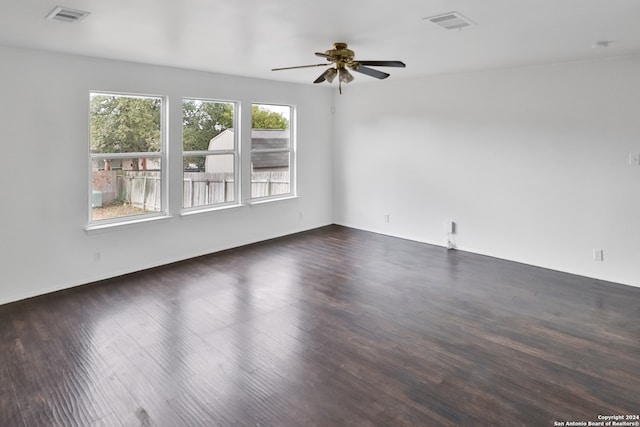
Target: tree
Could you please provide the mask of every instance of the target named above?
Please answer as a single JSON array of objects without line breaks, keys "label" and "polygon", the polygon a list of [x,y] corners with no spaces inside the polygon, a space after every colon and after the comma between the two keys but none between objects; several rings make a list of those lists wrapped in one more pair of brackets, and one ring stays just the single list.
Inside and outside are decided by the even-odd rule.
[{"label": "tree", "polygon": [[[91,149],[93,153],[133,153],[156,152],[160,150],[161,138],[161,98],[135,97],[112,95],[92,95],[90,107],[90,125]],[[210,141],[226,129],[232,129],[234,122],[234,109],[232,103],[194,100],[184,100],[183,105],[183,151],[208,151]],[[252,105],[252,129],[288,129],[289,121],[279,113],[261,107],[257,105]],[[204,156],[184,158],[184,166],[194,163],[199,169],[204,167]],[[134,170],[138,170],[138,161],[133,161]]]},{"label": "tree", "polygon": [[194,100],[185,100],[183,103],[183,151],[203,151],[208,149],[210,140],[225,130],[233,128],[233,105],[229,103],[215,102],[206,102]]},{"label": "tree", "polygon": [[[185,100],[183,103],[183,151],[207,151],[211,140],[225,130],[233,128],[233,104],[229,103],[192,100]],[[204,168],[205,156],[193,156],[183,158],[183,166],[186,168],[193,164],[199,169]]]},{"label": "tree", "polygon": [[[92,95],[90,103],[90,127],[91,149],[93,153],[115,153],[156,152],[160,150],[161,138],[161,98],[133,97],[110,95]],[[133,166],[136,171],[138,167],[138,162],[134,161]]]},{"label": "tree", "polygon": [[252,129],[287,129],[289,125],[289,121],[279,113],[262,108],[257,105],[252,105]]}]

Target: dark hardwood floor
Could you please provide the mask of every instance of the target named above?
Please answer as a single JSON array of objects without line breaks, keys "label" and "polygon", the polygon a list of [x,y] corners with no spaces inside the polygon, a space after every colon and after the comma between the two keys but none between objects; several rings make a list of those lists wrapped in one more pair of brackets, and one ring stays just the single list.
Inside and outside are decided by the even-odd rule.
[{"label": "dark hardwood floor", "polygon": [[11,304],[0,306],[0,426],[527,426],[553,426],[555,421],[599,421],[598,415],[640,414],[640,289],[335,226],[331,226]]}]

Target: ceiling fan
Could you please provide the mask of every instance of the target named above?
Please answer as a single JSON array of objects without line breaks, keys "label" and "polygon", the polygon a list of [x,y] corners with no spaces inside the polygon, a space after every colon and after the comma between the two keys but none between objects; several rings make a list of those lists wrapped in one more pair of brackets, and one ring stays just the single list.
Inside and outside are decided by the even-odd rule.
[{"label": "ceiling fan", "polygon": [[349,69],[375,78],[382,79],[388,78],[390,74],[367,67],[369,66],[398,67],[405,67],[404,63],[400,61],[372,60],[354,60],[354,51],[348,49],[347,43],[339,42],[335,42],[332,49],[328,50],[323,53],[317,52],[314,55],[325,58],[329,63],[277,68],[272,69],[272,71],[314,67],[327,66],[335,64],[335,67],[329,68],[322,73],[314,82],[315,84],[325,81],[332,83],[336,76],[338,77],[340,95],[341,93],[341,84],[353,81],[354,77],[348,70]]}]

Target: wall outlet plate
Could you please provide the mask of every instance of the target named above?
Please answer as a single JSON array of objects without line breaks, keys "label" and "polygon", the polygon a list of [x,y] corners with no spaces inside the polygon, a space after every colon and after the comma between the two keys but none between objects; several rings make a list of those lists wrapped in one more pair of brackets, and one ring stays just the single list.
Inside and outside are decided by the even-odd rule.
[{"label": "wall outlet plate", "polygon": [[594,247],[593,252],[593,260],[598,261],[603,261],[603,250],[601,249],[595,249]]},{"label": "wall outlet plate", "polygon": [[629,164],[635,166],[640,166],[640,153],[638,152],[633,152],[629,154]]}]

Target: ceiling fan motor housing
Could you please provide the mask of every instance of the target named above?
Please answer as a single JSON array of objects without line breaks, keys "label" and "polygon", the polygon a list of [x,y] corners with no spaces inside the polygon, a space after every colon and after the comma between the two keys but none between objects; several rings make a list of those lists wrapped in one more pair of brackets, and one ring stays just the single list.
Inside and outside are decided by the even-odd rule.
[{"label": "ceiling fan motor housing", "polygon": [[328,57],[327,60],[336,64],[339,68],[344,67],[345,64],[350,66],[353,61],[354,55],[354,51],[348,49],[347,43],[339,42],[335,42],[333,45],[333,49],[325,51],[325,53]]}]

